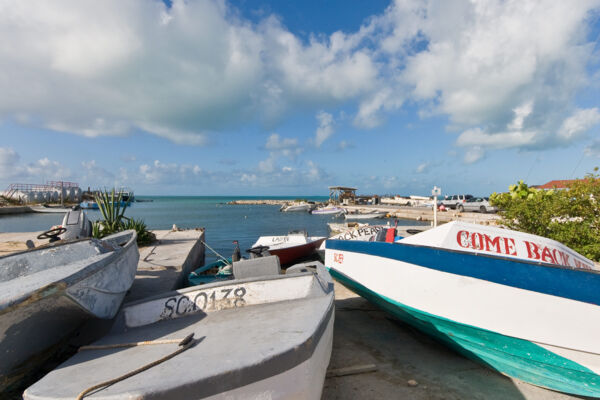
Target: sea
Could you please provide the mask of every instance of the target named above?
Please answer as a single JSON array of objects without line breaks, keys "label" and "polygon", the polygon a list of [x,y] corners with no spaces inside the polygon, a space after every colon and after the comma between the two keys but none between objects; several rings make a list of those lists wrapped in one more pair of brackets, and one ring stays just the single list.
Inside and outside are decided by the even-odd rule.
[{"label": "sea", "polygon": [[[294,200],[300,197],[276,197],[261,196],[257,197],[185,196],[136,196],[137,201],[128,206],[125,212],[126,217],[144,220],[150,230],[163,230],[172,229],[173,225],[183,229],[205,228],[205,242],[213,251],[206,249],[206,262],[212,262],[217,258],[214,252],[226,257],[231,256],[234,246],[232,241],[237,240],[243,252],[251,247],[260,236],[274,235],[285,235],[292,230],[304,230],[311,236],[330,236],[327,222],[344,222],[343,218],[326,215],[314,215],[304,212],[282,213],[278,205],[232,205],[228,203],[234,200]],[[37,232],[47,230],[52,226],[61,223],[64,214],[36,213],[0,215],[0,232]],[[93,221],[103,218],[98,210],[86,210],[88,218]],[[305,196],[300,198],[310,201],[321,202],[328,200],[327,196]],[[412,220],[399,220],[398,225],[419,225],[419,222]],[[394,220],[385,220],[379,219],[365,222],[376,224],[394,223]]]}]

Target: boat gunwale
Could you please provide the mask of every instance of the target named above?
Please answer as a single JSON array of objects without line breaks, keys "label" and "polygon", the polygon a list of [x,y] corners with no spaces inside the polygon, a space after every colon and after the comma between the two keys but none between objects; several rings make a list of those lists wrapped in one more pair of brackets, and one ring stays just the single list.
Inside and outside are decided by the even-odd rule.
[{"label": "boat gunwale", "polygon": [[314,275],[317,280],[319,280],[319,274],[311,271],[301,272],[292,274],[268,275],[256,277],[252,277],[222,281],[217,281],[199,285],[191,286],[184,288],[172,290],[147,297],[123,304],[121,311],[123,311],[128,307],[149,302],[152,301],[165,298],[173,297],[173,295],[180,295],[188,293],[186,292],[196,291],[200,288],[205,288],[209,289],[227,284],[229,285],[234,284],[242,284],[252,282],[277,280],[280,279],[286,279],[310,275]]},{"label": "boat gunwale", "polygon": [[[137,240],[137,235],[134,230],[130,230],[132,233],[128,241],[124,245],[120,245],[112,251],[88,257],[65,265],[69,265],[84,260],[88,260],[93,257],[99,257],[96,261],[64,277],[48,283],[0,305],[0,315],[11,312],[17,308],[31,304],[36,302],[40,299],[52,296],[60,296],[66,293],[69,288],[81,282],[97,273],[113,262],[115,258],[119,257],[126,252],[130,251]],[[92,238],[84,238],[71,241],[68,240],[57,246],[40,247],[19,252],[0,257],[0,262],[4,258],[33,251],[46,249],[89,240]],[[83,307],[72,299],[69,299],[80,307],[85,310]],[[111,239],[111,235],[98,240]],[[118,235],[129,231],[124,231],[114,235]],[[19,278],[14,278],[5,282],[9,282]]]},{"label": "boat gunwale", "polygon": [[[480,252],[454,249],[425,245],[397,242],[392,243],[386,243],[392,245],[400,245],[408,247],[422,248],[453,253],[484,257],[494,259],[526,264],[570,271],[574,271],[593,274],[600,275],[600,270],[586,269],[560,265],[539,261],[528,260]],[[327,241],[346,242],[362,242],[360,241],[351,241],[335,239],[329,239],[328,237]],[[328,248],[332,251],[336,249]],[[376,254],[366,253],[370,255],[374,255]],[[375,242],[365,242],[368,243],[377,243]],[[380,244],[385,242],[376,242]],[[349,250],[344,250],[345,251],[351,251]]]}]

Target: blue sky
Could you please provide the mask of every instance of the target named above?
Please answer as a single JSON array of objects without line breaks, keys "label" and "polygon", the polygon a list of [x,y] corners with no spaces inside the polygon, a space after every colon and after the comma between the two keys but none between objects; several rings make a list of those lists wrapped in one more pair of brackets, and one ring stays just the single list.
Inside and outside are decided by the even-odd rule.
[{"label": "blue sky", "polygon": [[358,186],[360,193],[428,194],[435,184],[446,194],[465,192],[480,195],[503,190],[521,178],[532,184],[582,176],[600,164],[600,2],[512,1],[471,2],[467,1],[244,1],[106,1],[0,2],[0,190],[12,182],[37,183],[60,178],[88,187],[130,185],[138,194],[229,195],[326,195],[328,185]]}]

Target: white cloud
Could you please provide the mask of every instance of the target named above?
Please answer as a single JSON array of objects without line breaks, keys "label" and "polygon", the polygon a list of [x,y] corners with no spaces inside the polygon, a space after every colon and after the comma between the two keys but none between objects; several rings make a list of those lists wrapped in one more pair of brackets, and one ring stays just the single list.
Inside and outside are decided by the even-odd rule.
[{"label": "white cloud", "polygon": [[303,148],[298,143],[298,139],[294,138],[281,138],[278,134],[274,133],[267,138],[264,148],[270,151],[269,159],[262,162],[263,168],[269,168],[274,167],[276,160],[281,157],[287,157],[291,159],[294,159],[303,152]]},{"label": "white cloud", "polygon": [[324,111],[320,111],[316,117],[319,122],[319,125],[316,131],[315,137],[315,141],[316,147],[320,147],[324,141],[328,139],[334,132],[333,123],[334,123],[332,115]]},{"label": "white cloud", "polygon": [[46,157],[27,164],[20,163],[20,155],[13,149],[0,147],[0,179],[9,180],[16,179],[31,180],[31,183],[43,183],[47,180],[62,180],[71,178],[72,174],[69,168],[63,166],[60,162],[51,160]]},{"label": "white cloud", "polygon": [[356,147],[351,143],[347,142],[346,140],[341,140],[343,141],[340,141],[337,147],[338,152],[339,151],[343,151],[347,149],[350,149]]},{"label": "white cloud", "polygon": [[258,166],[258,170],[261,172],[266,173],[270,173],[274,171],[275,169],[275,161],[274,157],[270,157],[267,159],[259,162]]},{"label": "white cloud", "polygon": [[298,145],[298,140],[294,138],[280,138],[279,134],[274,133],[269,136],[265,145],[266,149],[274,151],[287,150],[296,148]]},{"label": "white cloud", "polygon": [[189,183],[197,183],[200,179],[209,178],[210,174],[204,171],[197,165],[170,163],[164,163],[159,160],[155,160],[152,164],[141,164],[134,173],[129,174],[129,180],[137,181],[138,180],[146,184],[157,184],[161,183],[166,184]]},{"label": "white cloud", "polygon": [[485,151],[479,146],[474,146],[466,150],[466,152],[463,159],[466,164],[471,164],[476,162],[482,159],[485,155]]},{"label": "white cloud", "polygon": [[426,163],[419,164],[416,169],[415,172],[418,174],[423,173],[427,171],[430,165],[429,163],[425,162]]},{"label": "white cloud", "polygon": [[[595,48],[589,30],[600,3],[596,0],[570,2],[549,0],[493,0],[484,2],[460,1],[395,0],[381,15],[368,18],[357,32],[310,36],[308,43],[289,31],[277,18],[268,15],[256,22],[245,21],[232,2],[213,0],[174,0],[170,9],[159,1],[93,1],[62,0],[50,3],[40,0],[15,2],[0,0],[0,61],[3,73],[0,77],[0,118],[88,136],[123,135],[140,129],[180,144],[205,145],[213,133],[256,121],[272,125],[297,109],[315,111],[356,106],[353,125],[369,129],[381,124],[387,115],[409,104],[423,117],[442,113],[460,134],[457,145],[488,150],[498,148],[546,148],[578,140],[597,120],[597,108],[574,111],[577,92],[600,79],[594,60]],[[314,140],[318,147],[333,134],[332,123],[324,112]],[[297,147],[277,150],[291,155],[299,151]]]},{"label": "white cloud", "polygon": [[501,149],[519,147],[526,147],[533,144],[536,137],[537,132],[533,131],[526,132],[518,131],[508,131],[492,133],[488,133],[479,128],[474,128],[463,132],[456,141],[457,145],[462,146],[476,146],[497,149]]},{"label": "white cloud", "polygon": [[5,179],[9,179],[19,174],[17,166],[20,156],[11,148],[6,148],[0,147],[0,178]]},{"label": "white cloud", "polygon": [[591,157],[600,158],[600,140],[595,140],[587,146],[584,150],[585,155],[589,157]]},{"label": "white cloud", "polygon": [[89,136],[122,135],[140,129],[182,144],[204,145],[209,134],[256,119],[266,121],[276,120],[289,110],[301,106],[344,102],[369,92],[378,74],[377,66],[368,51],[355,47],[351,39],[340,33],[318,40],[314,38],[307,44],[289,32],[274,18],[268,17],[254,25],[242,19],[229,3],[218,1],[193,1],[175,0],[169,9],[160,1],[128,1],[109,0],[100,2],[65,0],[50,4],[44,1],[16,2],[1,0],[0,5],[0,61],[4,68],[0,82],[0,117],[35,116],[27,119],[47,128]]},{"label": "white cloud", "polygon": [[81,168],[78,172],[79,178],[83,184],[94,187],[99,187],[120,186],[118,182],[117,182],[113,173],[102,167],[97,164],[96,160],[90,160],[81,162]]},{"label": "white cloud", "polygon": [[598,108],[593,108],[589,109],[582,109],[578,110],[571,116],[564,120],[558,132],[559,137],[567,141],[571,140],[578,137],[592,127],[600,123],[600,112]]}]

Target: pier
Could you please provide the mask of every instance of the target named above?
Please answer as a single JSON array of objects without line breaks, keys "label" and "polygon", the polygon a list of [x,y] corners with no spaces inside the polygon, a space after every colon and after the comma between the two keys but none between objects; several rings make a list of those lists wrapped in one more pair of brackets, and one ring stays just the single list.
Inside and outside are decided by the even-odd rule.
[{"label": "pier", "polygon": [[[387,212],[393,218],[423,221],[433,221],[433,210],[429,207],[414,207],[386,205],[352,205],[343,207],[352,211],[366,212],[381,211]],[[437,212],[437,219],[438,223],[442,223],[454,221],[461,221],[486,225],[494,225],[499,218],[499,215],[491,213],[463,212],[450,209],[450,210]]]},{"label": "pier", "polygon": [[204,242],[205,234],[204,229],[180,230],[179,231],[167,230],[153,230],[158,242],[150,246],[140,248],[140,257],[135,280],[129,292],[125,298],[124,303],[130,302],[161,293],[181,288],[186,282],[188,273],[204,264],[205,250]]}]

